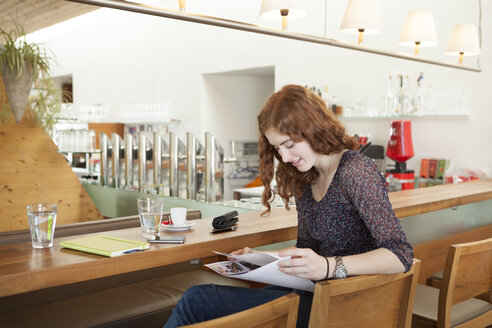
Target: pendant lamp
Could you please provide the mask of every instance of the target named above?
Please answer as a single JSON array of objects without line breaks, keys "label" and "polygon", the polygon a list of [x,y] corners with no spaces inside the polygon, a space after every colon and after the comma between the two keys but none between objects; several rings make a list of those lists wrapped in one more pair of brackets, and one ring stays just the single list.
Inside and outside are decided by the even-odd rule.
[{"label": "pendant lamp", "polygon": [[458,25],[454,26],[451,32],[446,49],[445,55],[459,56],[459,64],[463,64],[463,56],[478,56],[480,53],[480,47],[479,43],[478,36],[475,26],[471,24],[465,24],[463,25]]},{"label": "pendant lamp", "polygon": [[418,55],[420,47],[431,47],[437,45],[437,37],[434,19],[432,12],[428,11],[413,11],[408,13],[404,23],[403,29],[400,38],[399,45],[407,47],[415,47],[415,55]]},{"label": "pendant lamp", "polygon": [[282,21],[282,29],[285,30],[287,29],[287,19],[292,20],[299,19],[308,16],[308,11],[306,10],[302,0],[262,0],[260,12],[260,18],[267,20],[273,21],[280,20]]},{"label": "pendant lamp", "polygon": [[186,3],[186,2],[190,2],[199,1],[197,0],[174,0],[174,1],[179,3],[179,10],[181,11],[185,11]]},{"label": "pendant lamp", "polygon": [[379,0],[349,0],[340,28],[341,32],[352,34],[358,34],[358,44],[363,43],[363,34],[377,34],[382,33],[383,28],[382,17]]}]

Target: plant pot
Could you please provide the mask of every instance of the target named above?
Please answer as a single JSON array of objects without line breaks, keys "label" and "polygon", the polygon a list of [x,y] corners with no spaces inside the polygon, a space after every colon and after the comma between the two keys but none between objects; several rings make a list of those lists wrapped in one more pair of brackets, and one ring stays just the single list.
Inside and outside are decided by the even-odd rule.
[{"label": "plant pot", "polygon": [[22,119],[28,102],[32,84],[32,67],[27,63],[25,63],[24,69],[19,78],[16,78],[17,70],[15,70],[14,74],[11,74],[10,69],[4,61],[2,67],[2,71],[1,73],[7,96],[16,122],[20,122]]}]

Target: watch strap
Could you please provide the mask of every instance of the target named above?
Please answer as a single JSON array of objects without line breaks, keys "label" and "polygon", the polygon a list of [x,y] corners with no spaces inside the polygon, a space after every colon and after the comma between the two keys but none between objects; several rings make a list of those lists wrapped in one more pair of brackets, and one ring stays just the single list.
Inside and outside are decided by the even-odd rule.
[{"label": "watch strap", "polygon": [[335,256],[335,259],[336,263],[335,268],[333,272],[333,278],[339,279],[346,278],[347,276],[347,271],[343,262],[342,257],[338,256]]}]

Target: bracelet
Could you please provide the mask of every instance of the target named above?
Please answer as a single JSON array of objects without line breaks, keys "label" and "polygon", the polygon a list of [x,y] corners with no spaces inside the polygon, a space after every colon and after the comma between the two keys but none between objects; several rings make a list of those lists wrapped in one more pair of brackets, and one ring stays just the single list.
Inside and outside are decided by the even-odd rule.
[{"label": "bracelet", "polygon": [[326,261],[327,266],[327,270],[325,280],[328,280],[329,276],[329,262],[327,257],[324,257]]}]

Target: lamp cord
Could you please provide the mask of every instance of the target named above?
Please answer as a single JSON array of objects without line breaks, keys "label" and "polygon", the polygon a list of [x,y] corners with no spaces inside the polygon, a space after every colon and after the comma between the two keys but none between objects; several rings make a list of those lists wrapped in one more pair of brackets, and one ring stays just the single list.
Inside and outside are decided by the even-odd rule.
[{"label": "lamp cord", "polygon": [[[482,0],[480,0],[478,1],[479,7],[479,21],[478,25],[479,33],[479,42],[480,52],[482,49]],[[481,55],[477,56],[477,65],[479,69],[480,67],[480,56]]]},{"label": "lamp cord", "polygon": [[326,40],[327,34],[326,34],[327,32],[327,0],[325,0],[325,5],[324,12],[325,10],[324,21],[324,37]]}]

